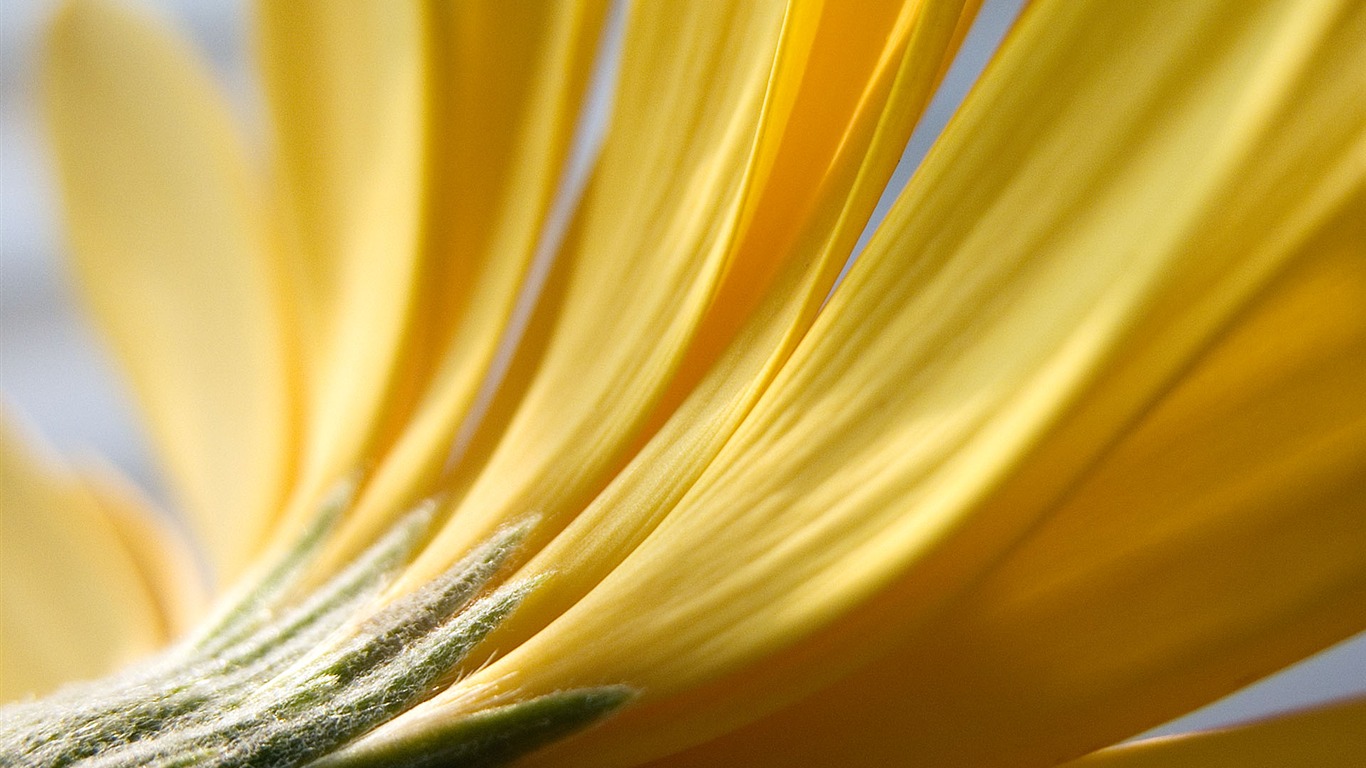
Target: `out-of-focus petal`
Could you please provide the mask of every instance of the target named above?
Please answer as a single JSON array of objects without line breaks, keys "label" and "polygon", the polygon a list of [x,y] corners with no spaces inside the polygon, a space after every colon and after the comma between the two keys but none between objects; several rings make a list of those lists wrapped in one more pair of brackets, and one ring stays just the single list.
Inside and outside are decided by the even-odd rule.
[{"label": "out-of-focus petal", "polygon": [[65,682],[97,676],[153,650],[168,638],[158,605],[113,523],[73,474],[31,451],[8,419],[0,419],[0,701],[47,693]]},{"label": "out-of-focus petal", "polygon": [[53,22],[45,64],[45,94],[77,276],[91,309],[129,375],[162,460],[196,529],[225,577],[239,570],[258,545],[289,471],[295,426],[290,353],[286,340],[277,245],[261,203],[261,188],[246,167],[245,155],[213,84],[189,51],[156,23],[99,0],[70,2]]},{"label": "out-of-focus petal", "polygon": [[106,515],[133,561],[158,607],[164,627],[171,637],[181,636],[206,614],[210,598],[205,570],[184,535],[159,517],[142,491],[109,464],[97,462],[80,473],[85,486]]},{"label": "out-of-focus petal", "polygon": [[1366,700],[1356,699],[1232,728],[1141,741],[1104,750],[1067,764],[1064,768],[1286,768],[1290,766],[1311,766],[1315,768],[1355,768],[1366,758]]},{"label": "out-of-focus petal", "polygon": [[274,126],[277,191],[288,241],[289,311],[297,326],[302,363],[304,428],[294,491],[288,509],[310,518],[324,493],[359,466],[373,461],[384,443],[386,421],[392,409],[405,410],[397,398],[409,374],[419,310],[424,259],[421,238],[430,119],[430,13],[422,2],[337,2],[329,0],[261,0],[256,7],[265,86]]}]

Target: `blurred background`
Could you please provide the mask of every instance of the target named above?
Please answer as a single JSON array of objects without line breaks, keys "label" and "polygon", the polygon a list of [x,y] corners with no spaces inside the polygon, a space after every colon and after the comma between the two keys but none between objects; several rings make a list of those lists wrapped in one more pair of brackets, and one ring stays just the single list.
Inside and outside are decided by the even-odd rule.
[{"label": "blurred background", "polygon": [[[56,0],[2,0],[0,18],[0,394],[9,410],[64,454],[96,453],[112,461],[158,499],[166,499],[126,392],[76,302],[62,264],[64,243],[35,100],[36,60],[46,19],[53,11]],[[1214,726],[1366,692],[1366,638],[1365,634],[1154,732],[1171,733]],[[248,135],[261,135],[261,103],[255,85],[248,31],[250,7],[241,0],[135,0],[160,11],[187,34],[210,63]],[[940,92],[910,144],[874,221],[881,217],[968,89],[1018,12],[1021,0],[989,0]]]}]

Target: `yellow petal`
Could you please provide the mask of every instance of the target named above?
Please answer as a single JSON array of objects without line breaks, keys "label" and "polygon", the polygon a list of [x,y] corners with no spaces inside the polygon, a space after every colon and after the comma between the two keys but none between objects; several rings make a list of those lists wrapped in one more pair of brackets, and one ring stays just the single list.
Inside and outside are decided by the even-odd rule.
[{"label": "yellow petal", "polygon": [[166,631],[170,637],[180,637],[205,615],[209,600],[205,570],[181,531],[173,529],[167,521],[159,517],[152,504],[139,489],[110,465],[98,462],[82,472],[82,483],[104,512],[139,572],[148,592],[156,603]]},{"label": "yellow petal", "polygon": [[671,760],[666,765],[773,764],[879,766],[911,753],[925,766],[1048,765],[1145,730],[1366,628],[1366,485],[1358,474],[1366,455],[1366,406],[1360,394],[1366,368],[1366,209],[1357,204],[1314,243],[1295,267],[1135,426],[1019,546],[946,613],[865,669],[781,713]]},{"label": "yellow petal", "polygon": [[0,419],[0,701],[48,693],[63,682],[99,676],[153,649],[167,639],[155,601],[109,518],[73,475],[31,452],[7,418]]},{"label": "yellow petal", "polygon": [[[608,764],[629,763],[717,733],[795,699],[872,658],[966,587],[1048,511],[1051,502],[1111,444],[1362,182],[1362,117],[1359,19],[1335,4],[1227,3],[1177,11],[1162,4],[1038,3],[1032,7],[840,291],[707,472],[652,534],[586,597],[536,636],[451,690],[470,707],[536,691],[620,681],[642,687],[645,696],[634,709],[544,755],[547,764],[573,765],[582,753]],[[1145,88],[1115,88],[1118,81],[1146,83]]]},{"label": "yellow petal", "polygon": [[1068,764],[1065,768],[1285,768],[1289,766],[1312,766],[1316,768],[1348,768],[1359,766],[1366,753],[1366,700],[1356,699],[1232,728],[1142,741],[1105,750]]},{"label": "yellow petal", "polygon": [[702,7],[636,9],[628,23],[612,129],[572,230],[577,233],[560,258],[571,260],[558,310],[526,393],[486,467],[416,567],[409,582],[415,584],[440,571],[503,520],[533,511],[546,517],[545,534],[566,512],[580,509],[616,467],[676,368],[726,267],[729,239],[741,210],[770,74],[783,30],[803,26],[796,21],[784,25],[784,3],[770,0],[737,5],[709,4]]},{"label": "yellow petal", "polygon": [[[762,301],[752,314],[738,312],[709,324],[712,332],[729,334],[708,341],[719,348],[736,335],[698,386],[633,461],[575,522],[526,568],[527,573],[551,576],[487,642],[488,648],[508,648],[545,623],[590,587],[639,542],[713,457],[805,331],[880,194],[956,40],[962,17],[974,14],[975,7],[954,3],[889,3],[877,8],[827,5],[814,30],[810,56],[791,111],[793,125],[806,126],[814,119],[827,119],[823,141],[794,132],[795,141],[776,146],[767,204],[758,208],[770,225],[751,230],[744,248],[777,249],[785,235],[795,242],[781,245],[797,255],[773,277],[768,291],[754,291]],[[776,226],[779,210],[795,206],[818,209],[784,227]],[[397,721],[391,731],[402,733],[405,723]],[[738,332],[725,324],[744,321]],[[754,299],[735,292],[733,300]],[[847,55],[851,44],[861,55]]]},{"label": "yellow petal", "polygon": [[[751,229],[744,247],[771,250],[786,247],[799,256],[783,266],[766,291],[720,298],[689,359],[704,360],[697,347],[722,347],[709,369],[667,421],[608,487],[526,566],[523,575],[549,577],[489,639],[490,647],[508,647],[558,615],[615,567],[656,525],[716,455],[806,331],[887,182],[946,59],[951,58],[959,19],[976,11],[955,2],[897,3],[884,7],[827,5],[817,28],[807,72],[795,100],[792,123],[809,127],[820,113],[828,119],[826,144],[798,130],[778,150],[770,191],[778,200],[760,208],[768,225]],[[819,206],[787,247],[771,239],[795,227],[780,227],[774,220],[779,214]],[[819,183],[793,177],[828,158]],[[861,34],[885,41],[883,48],[855,43]],[[737,307],[756,298],[761,302],[747,314]],[[673,385],[676,389],[693,372],[683,371]],[[828,117],[838,112],[849,116],[844,124]],[[850,55],[849,48],[863,50],[863,57]],[[739,331],[726,325],[744,320]],[[879,20],[873,10],[888,14]]]},{"label": "yellow petal", "polygon": [[[865,202],[884,170],[868,173],[859,196],[848,196],[910,36],[919,36],[917,70],[902,87],[898,127],[911,124],[943,63],[943,52],[963,10],[959,4],[931,4],[932,13],[906,3],[888,2],[852,9],[798,2],[785,9],[763,5],[639,14],[628,29],[619,104],[597,176],[585,199],[558,312],[546,334],[544,357],[526,382],[526,393],[487,463],[437,539],[408,578],[414,584],[503,520],[534,512],[541,519],[529,547],[537,547],[567,524],[708,374],[739,329],[767,310],[776,317],[750,322],[751,346],[733,356],[706,386],[736,392],[736,404],[714,424],[688,424],[706,407],[696,400],[691,414],[673,427],[718,442],[763,386],[743,391],[764,367],[782,358],[810,319],[847,235],[867,214]],[[879,170],[890,160],[898,129],[888,128],[878,146]],[[676,434],[658,445],[651,458],[682,451]],[[703,73],[725,61],[725,77],[710,82]],[[675,492],[686,487],[689,471],[679,467]],[[705,464],[705,448],[689,460]]]},{"label": "yellow petal", "polygon": [[68,3],[53,24],[45,65],[45,93],[77,275],[95,317],[128,373],[160,456],[195,526],[225,576],[240,568],[259,542],[265,522],[282,494],[294,426],[287,346],[283,339],[279,263],[258,187],[212,83],[190,52],[158,25],[127,10],[93,0]]},{"label": "yellow petal", "polygon": [[[423,337],[413,347],[429,359],[416,361],[408,384],[420,399],[408,423],[365,488],[335,549],[339,559],[354,551],[421,496],[431,492],[491,366],[529,268],[565,162],[606,11],[605,0],[569,0],[547,3],[512,3],[493,1],[435,5],[432,85],[435,156],[431,160],[426,246],[430,259],[420,304],[426,315],[415,328]],[[426,368],[431,368],[431,382],[422,388]]]},{"label": "yellow petal", "polygon": [[321,494],[366,461],[372,461],[382,442],[387,404],[405,410],[394,401],[410,360],[423,257],[420,241],[428,128],[427,67],[429,20],[421,3],[359,2],[339,3],[322,0],[263,0],[257,7],[266,92],[274,120],[279,194],[292,249],[289,264],[291,314],[297,324],[304,365],[305,429],[292,509],[311,517]]}]

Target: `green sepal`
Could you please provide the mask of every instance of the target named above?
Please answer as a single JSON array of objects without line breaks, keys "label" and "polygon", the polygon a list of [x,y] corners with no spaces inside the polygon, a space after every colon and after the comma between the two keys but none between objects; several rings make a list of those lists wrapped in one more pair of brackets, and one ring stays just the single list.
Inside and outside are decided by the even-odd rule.
[{"label": "green sepal", "polygon": [[422,729],[417,733],[389,739],[368,739],[310,764],[307,768],[497,768],[553,742],[571,735],[598,722],[634,699],[638,693],[630,687],[616,685],[557,692],[529,700],[487,710]]},{"label": "green sepal", "polygon": [[332,488],[313,517],[291,547],[258,572],[247,576],[237,590],[226,598],[185,644],[202,653],[211,653],[248,637],[270,618],[270,609],[285,600],[300,576],[314,560],[354,498],[357,486],[356,478],[347,478]]}]

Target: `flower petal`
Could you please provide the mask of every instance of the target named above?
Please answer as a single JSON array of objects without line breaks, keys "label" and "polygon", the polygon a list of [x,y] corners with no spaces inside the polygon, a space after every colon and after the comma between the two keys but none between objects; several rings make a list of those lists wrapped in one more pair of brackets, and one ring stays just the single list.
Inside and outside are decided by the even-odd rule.
[{"label": "flower petal", "polygon": [[81,472],[82,483],[104,512],[136,566],[148,591],[156,602],[164,626],[170,637],[180,637],[191,629],[206,613],[210,597],[203,567],[181,532],[157,517],[152,504],[137,487],[110,465],[98,462]]},{"label": "flower petal", "polygon": [[411,585],[441,571],[504,520],[536,511],[553,524],[567,510],[578,511],[605,481],[603,475],[615,469],[678,365],[726,266],[729,239],[742,208],[766,90],[780,38],[797,23],[784,24],[784,3],[774,0],[737,5],[711,4],[702,7],[637,9],[628,20],[617,100],[610,132],[561,259],[569,259],[557,313],[546,328],[529,332],[546,334],[543,356],[529,372],[530,383],[509,382],[526,391],[486,466],[412,573]]},{"label": "flower petal", "polygon": [[431,21],[420,3],[338,2],[323,0],[262,0],[257,7],[266,92],[274,120],[279,194],[293,256],[288,263],[290,314],[296,321],[303,362],[305,430],[291,509],[304,519],[312,515],[323,494],[362,463],[373,461],[384,440],[386,412],[405,378],[417,316],[424,255],[420,243],[425,164],[429,159],[428,39]]},{"label": "flower petal", "polygon": [[[715,365],[738,332],[769,336],[727,361],[706,386],[732,389],[739,398],[705,439],[719,441],[758,391],[741,391],[793,341],[809,322],[859,224],[866,218],[875,183],[865,176],[859,197],[847,198],[910,36],[923,36],[917,70],[902,89],[903,127],[912,123],[943,64],[943,53],[962,14],[962,4],[929,4],[934,12],[919,13],[911,3],[883,2],[858,11],[810,4],[760,4],[639,13],[628,29],[619,104],[601,165],[584,203],[557,312],[544,330],[544,357],[527,373],[526,392],[492,454],[432,547],[407,578],[413,584],[504,520],[535,512],[541,520],[528,545],[534,550],[563,528],[664,423]],[[890,163],[899,128],[889,128],[878,147],[878,169]],[[685,488],[686,472],[671,481]],[[756,317],[774,311],[771,324]]]},{"label": "flower petal", "polygon": [[1314,766],[1318,768],[1348,768],[1359,765],[1366,752],[1366,700],[1356,699],[1232,728],[1171,737],[1150,739],[1104,750],[1067,764],[1066,768],[1281,768],[1294,765]]},{"label": "flower petal", "polygon": [[[795,125],[809,125],[816,110],[828,115],[840,111],[839,99],[858,100],[837,140],[824,147],[809,136],[779,149],[774,176],[783,196],[793,196],[795,186],[816,199],[779,207],[820,207],[787,247],[799,256],[781,268],[750,313],[717,312],[701,334],[712,346],[730,340],[680,406],[610,485],[526,566],[524,575],[552,574],[489,639],[492,644],[508,648],[561,613],[616,566],[662,519],[722,448],[809,327],[890,176],[947,59],[951,59],[960,20],[976,11],[957,2],[902,3],[896,25],[873,36],[886,39],[883,49],[869,47],[862,62],[847,53],[852,41],[846,7],[827,6],[813,45],[808,78],[802,81],[792,119]],[[799,155],[808,163],[830,156],[830,167],[814,190],[792,180],[787,163],[797,164]],[[752,232],[746,247],[779,248],[764,235],[783,228],[771,226]],[[718,298],[718,305],[734,309],[748,297]],[[725,326],[744,318],[739,330]],[[869,12],[866,3],[850,16]],[[830,60],[843,56],[840,67]]]},{"label": "flower petal", "polygon": [[638,686],[645,691],[637,707],[543,756],[545,764],[572,765],[585,753],[600,763],[627,764],[717,734],[812,691],[877,656],[958,594],[1020,539],[1332,216],[1363,182],[1361,81],[1361,10],[1350,4],[1228,3],[1178,9],[1157,4],[1035,3],[830,305],[711,467],[651,535],[588,595],[539,634],[452,689],[449,700],[474,708],[510,696],[609,682]]},{"label": "flower petal", "polygon": [[567,0],[545,3],[488,2],[436,3],[434,57],[431,87],[436,140],[431,164],[426,247],[430,254],[420,305],[427,315],[414,329],[425,336],[414,344],[415,354],[427,358],[413,361],[409,385],[419,399],[410,419],[364,489],[335,548],[340,558],[354,552],[424,494],[431,493],[464,420],[468,417],[506,331],[564,167],[606,12],[606,0]]},{"label": "flower petal", "polygon": [[[802,156],[809,167],[817,157],[829,157],[829,167],[817,167],[819,182],[807,190],[820,212],[809,217],[788,247],[799,256],[780,268],[753,315],[729,318],[745,322],[729,346],[677,412],[605,492],[524,571],[532,579],[550,575],[488,642],[489,647],[509,647],[559,612],[631,550],[713,457],[805,331],[895,166],[900,152],[959,37],[955,33],[975,11],[975,6],[949,3],[887,5],[879,27],[856,30],[869,20],[843,6],[828,6],[815,31],[809,69],[821,75],[806,78],[794,98],[792,122],[803,126],[816,115],[844,114],[845,124],[835,126],[824,145],[810,140],[777,148],[774,177],[785,180],[778,195],[794,195],[790,178]],[[402,717],[361,750],[403,741]],[[860,56],[839,56],[859,34],[866,35],[871,46]]]},{"label": "flower petal", "polygon": [[1366,487],[1358,473],[1366,457],[1366,410],[1359,392],[1366,375],[1366,228],[1366,208],[1350,209],[1255,306],[1106,456],[1019,546],[949,610],[884,657],[794,707],[665,763],[669,765],[775,764],[878,766],[911,753],[924,765],[1042,765],[1117,741],[1184,713],[1366,627]]},{"label": "flower petal", "polygon": [[159,26],[124,9],[93,0],[68,3],[53,24],[46,61],[45,97],[65,202],[77,275],[86,298],[130,377],[137,399],[149,418],[152,437],[186,509],[224,576],[237,571],[259,543],[268,517],[282,494],[294,426],[289,354],[283,334],[278,253],[243,152],[216,91],[192,54]]},{"label": "flower petal", "polygon": [[157,647],[168,638],[155,600],[107,515],[74,477],[31,452],[7,418],[0,418],[0,702],[49,692],[62,683],[102,674]]}]

